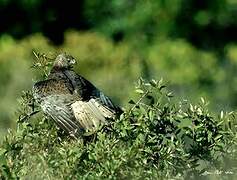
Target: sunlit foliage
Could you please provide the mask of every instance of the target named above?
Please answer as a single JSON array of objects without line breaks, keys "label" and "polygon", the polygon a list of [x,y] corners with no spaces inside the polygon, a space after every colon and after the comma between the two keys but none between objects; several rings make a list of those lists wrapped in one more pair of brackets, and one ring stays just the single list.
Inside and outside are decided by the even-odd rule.
[{"label": "sunlit foliage", "polygon": [[[207,110],[207,102],[201,97],[199,104],[191,104],[186,101],[177,103],[173,101],[173,94],[167,90],[166,85],[162,80],[158,81],[154,80],[147,82],[141,78],[136,85],[136,94],[134,99],[129,100],[130,105],[119,118],[107,125],[96,134],[89,137],[83,137],[77,140],[72,139],[55,126],[52,120],[45,118],[42,114],[30,115],[34,111],[31,105],[32,97],[30,91],[23,94],[20,100],[20,106],[19,117],[16,131],[9,131],[2,144],[0,150],[0,176],[4,179],[22,179],[102,179],[117,179],[172,178],[184,179],[217,178],[234,178],[237,166],[236,162],[237,158],[236,147],[237,147],[236,134],[236,128],[237,124],[235,112],[222,112],[217,117]],[[216,172],[223,172],[217,175]]]}]

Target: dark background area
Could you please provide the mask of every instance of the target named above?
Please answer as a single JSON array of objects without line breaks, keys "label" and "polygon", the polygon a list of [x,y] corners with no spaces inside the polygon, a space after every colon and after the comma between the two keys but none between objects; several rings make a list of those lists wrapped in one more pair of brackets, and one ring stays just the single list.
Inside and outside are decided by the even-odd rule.
[{"label": "dark background area", "polygon": [[[95,28],[99,28],[104,25],[110,20],[118,20],[118,18],[124,18],[131,11],[139,5],[145,4],[148,2],[129,0],[131,1],[107,1],[103,0],[97,1],[87,1],[83,0],[77,1],[69,0],[65,1],[41,0],[34,0],[30,1],[22,0],[17,1],[13,0],[0,1],[0,8],[1,20],[0,33],[3,34],[7,33],[17,39],[21,39],[30,34],[38,32],[42,32],[47,37],[56,45],[62,44],[64,39],[64,32],[68,29],[72,28],[78,30],[87,30]],[[173,27],[167,32],[172,38],[184,38],[197,47],[204,49],[220,50],[228,43],[237,41],[237,23],[235,19],[237,12],[236,4],[234,1],[222,0],[198,1],[200,0],[181,0],[174,2],[178,2],[179,9],[176,13],[172,20]],[[152,39],[156,35],[156,31],[160,24],[153,17],[142,23],[144,24],[143,27],[130,27],[128,30],[123,27],[112,27],[113,31],[106,33],[115,41],[119,41],[131,31],[141,31]],[[171,1],[151,1],[154,5],[158,2],[164,7],[175,6]],[[151,12],[154,14],[159,14],[159,12]],[[140,15],[142,16],[142,11]]]}]

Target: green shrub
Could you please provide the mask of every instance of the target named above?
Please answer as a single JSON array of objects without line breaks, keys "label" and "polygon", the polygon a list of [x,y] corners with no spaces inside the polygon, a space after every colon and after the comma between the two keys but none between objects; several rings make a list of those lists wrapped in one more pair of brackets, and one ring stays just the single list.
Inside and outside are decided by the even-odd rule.
[{"label": "green shrub", "polygon": [[[19,118],[16,131],[10,131],[3,141],[0,151],[1,173],[1,179],[19,178],[26,179],[105,179],[141,179],[148,178],[161,179],[174,178],[183,179],[215,177],[229,178],[233,178],[236,173],[237,163],[236,165],[237,155],[236,151],[237,145],[236,126],[237,124],[235,112],[227,113],[221,112],[220,116],[216,117],[211,114],[207,108],[207,103],[202,97],[199,104],[193,105],[185,101],[177,103],[173,100],[173,94],[167,90],[165,85],[162,80],[158,81],[153,80],[149,82],[140,79],[136,86],[136,98],[129,101],[130,108],[125,109],[123,114],[117,119],[101,129],[98,133],[89,137],[83,137],[78,140],[72,140],[52,123],[51,119],[47,119],[41,114],[30,116],[32,112],[32,96],[30,91],[23,94],[21,98],[21,108],[19,112]],[[216,170],[221,171],[222,175],[215,175]],[[213,172],[213,175],[207,175],[208,172]],[[229,172],[232,174],[225,174]]]}]

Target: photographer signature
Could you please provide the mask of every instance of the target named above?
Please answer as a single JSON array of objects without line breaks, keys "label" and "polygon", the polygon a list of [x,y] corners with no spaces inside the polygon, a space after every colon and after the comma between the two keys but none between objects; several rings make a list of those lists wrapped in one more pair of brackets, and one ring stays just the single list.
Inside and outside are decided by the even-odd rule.
[{"label": "photographer signature", "polygon": [[235,173],[232,171],[227,171],[229,170],[225,171],[221,170],[216,170],[214,171],[206,171],[201,174],[201,176],[214,175],[223,175],[221,174],[228,175],[232,175]]}]

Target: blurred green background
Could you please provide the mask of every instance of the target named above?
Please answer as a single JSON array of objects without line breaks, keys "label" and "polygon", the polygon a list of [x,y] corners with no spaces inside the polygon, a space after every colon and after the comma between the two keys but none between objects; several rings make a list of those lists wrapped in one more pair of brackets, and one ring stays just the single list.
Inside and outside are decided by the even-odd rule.
[{"label": "blurred green background", "polygon": [[61,52],[67,52],[74,56],[79,62],[75,70],[94,83],[121,106],[126,107],[129,98],[133,93],[135,81],[140,77],[147,79],[158,79],[162,77],[169,82],[169,87],[174,93],[177,101],[185,99],[195,102],[203,97],[210,101],[210,106],[215,113],[221,110],[235,110],[237,106],[237,67],[237,0],[211,0],[207,1],[191,0],[90,0],[74,1],[70,0],[64,1],[42,0],[0,0],[0,12],[1,16],[0,37],[0,132],[4,133],[8,127],[14,127],[17,119],[15,114],[18,104],[17,99],[23,90],[30,90],[36,78],[38,73],[31,68],[34,58],[32,50],[50,55],[55,55]]}]

